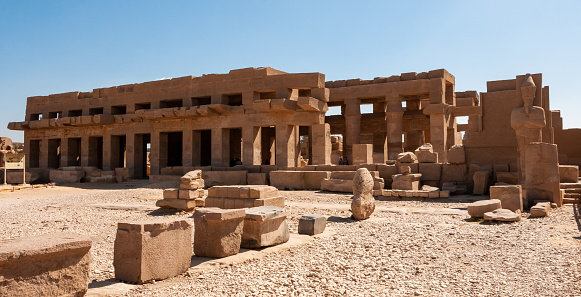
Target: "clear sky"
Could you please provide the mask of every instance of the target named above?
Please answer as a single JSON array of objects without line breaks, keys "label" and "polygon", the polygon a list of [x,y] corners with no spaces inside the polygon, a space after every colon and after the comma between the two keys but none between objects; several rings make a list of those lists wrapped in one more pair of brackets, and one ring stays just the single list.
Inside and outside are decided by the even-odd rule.
[{"label": "clear sky", "polygon": [[581,96],[578,90],[581,84],[581,1],[296,1],[18,1],[0,0],[0,136],[9,136],[15,141],[23,141],[23,132],[6,130],[9,121],[24,121],[26,97],[74,91],[90,91],[97,88],[191,75],[197,76],[209,73],[226,73],[231,69],[267,66],[289,72],[323,72],[328,80],[356,78],[371,79],[375,77],[445,68],[456,77],[456,91],[473,90],[486,92],[486,81],[508,79],[527,73],[543,73],[543,84],[550,86],[551,108],[562,111],[565,128],[581,127]]}]

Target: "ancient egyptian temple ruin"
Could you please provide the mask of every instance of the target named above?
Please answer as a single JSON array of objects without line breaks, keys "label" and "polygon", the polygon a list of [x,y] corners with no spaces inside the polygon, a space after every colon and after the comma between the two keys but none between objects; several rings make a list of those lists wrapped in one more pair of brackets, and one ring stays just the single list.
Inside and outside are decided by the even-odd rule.
[{"label": "ancient egyptian temple ruin", "polygon": [[[25,131],[26,167],[41,178],[49,179],[49,172],[59,168],[79,172],[84,168],[96,168],[102,172],[125,172],[126,177],[137,178],[184,174],[195,168],[207,171],[246,171],[249,175],[233,180],[229,177],[231,185],[250,183],[252,173],[267,173],[273,170],[321,170],[338,171],[353,165],[378,164],[369,170],[376,170],[383,176],[386,188],[391,184],[391,174],[398,173],[381,174],[382,166],[393,166],[401,153],[412,152],[428,142],[434,154],[437,174],[421,179],[427,184],[441,187],[443,182],[471,183],[475,171],[484,168],[491,172],[496,182],[498,172],[504,172],[503,181],[519,180],[517,133],[511,123],[511,112],[524,104],[522,91],[529,83],[532,106],[540,108],[545,121],[537,141],[564,146],[561,163],[578,164],[581,158],[569,139],[577,130],[563,130],[558,111],[550,111],[548,87],[542,87],[542,74],[518,75],[512,79],[487,82],[487,91],[479,94],[475,91],[455,92],[455,77],[444,69],[364,80],[358,79],[326,81],[323,73],[289,73],[266,67],[232,70],[226,74],[211,74],[198,77],[191,76],[96,89],[90,92],[73,92],[28,98],[25,121],[9,123],[9,129]],[[412,160],[411,173],[427,170]],[[462,156],[451,159],[460,149]],[[259,183],[269,183],[267,178],[259,179]],[[92,174],[86,171],[85,179]]]}]

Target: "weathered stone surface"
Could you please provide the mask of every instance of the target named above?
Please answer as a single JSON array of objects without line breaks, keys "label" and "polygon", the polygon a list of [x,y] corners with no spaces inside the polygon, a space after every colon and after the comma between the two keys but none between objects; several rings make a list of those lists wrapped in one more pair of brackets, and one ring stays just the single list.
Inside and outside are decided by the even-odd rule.
[{"label": "weathered stone surface", "polygon": [[270,173],[270,181],[271,185],[279,189],[292,189],[296,190],[311,189],[320,189],[322,180],[330,177],[330,172],[326,171],[274,171]]},{"label": "weathered stone surface", "polygon": [[268,185],[267,173],[248,173],[247,176],[247,184],[250,185]]},{"label": "weathered stone surface", "polygon": [[246,215],[244,209],[230,209],[208,208],[203,208],[195,210],[194,217],[194,224],[195,228],[194,239],[194,252],[196,256],[218,258],[224,257],[236,254],[239,252],[243,230],[244,220]]},{"label": "weathered stone surface", "polygon": [[527,163],[525,167],[526,197],[529,207],[536,200],[545,200],[556,203],[559,206],[563,205],[560,193],[560,185],[557,146],[553,144],[534,142],[530,142],[525,148],[526,161]]},{"label": "weathered stone surface", "polygon": [[205,193],[203,189],[193,190],[185,190],[181,189],[177,192],[179,193],[178,196],[179,199],[189,199],[191,200],[203,197]]},{"label": "weathered stone surface", "polygon": [[247,175],[248,171],[203,171],[202,174],[204,181],[204,186],[209,187],[220,185],[242,185],[246,184],[247,180]]},{"label": "weathered stone surface", "polygon": [[353,144],[352,149],[353,161],[353,165],[368,164],[373,163],[373,145],[371,144]]},{"label": "weathered stone surface", "polygon": [[544,217],[548,215],[549,211],[551,208],[551,203],[549,202],[540,202],[530,208],[530,217]]},{"label": "weathered stone surface", "polygon": [[467,172],[467,168],[465,164],[443,164],[442,171],[442,181],[447,182],[462,182],[466,181]]},{"label": "weathered stone surface", "polygon": [[515,185],[519,183],[518,174],[517,172],[497,172],[496,175],[497,182],[504,183],[508,184]]},{"label": "weathered stone surface", "polygon": [[164,199],[156,201],[156,206],[162,208],[170,208],[187,211],[191,211],[199,207],[205,207],[205,198],[198,198],[196,199]]},{"label": "weathered stone surface", "polygon": [[202,170],[193,170],[188,172],[181,177],[181,181],[182,183],[187,182],[194,180],[197,180],[202,178]]},{"label": "weathered stone surface", "polygon": [[501,204],[504,209],[508,209],[514,212],[523,212],[522,191],[522,187],[519,185],[503,185],[501,186],[490,186],[490,199],[497,199],[501,201]]},{"label": "weathered stone surface", "polygon": [[488,188],[490,173],[489,171],[478,171],[474,173],[473,177],[474,185],[473,194],[476,195],[483,195],[487,193],[488,192]]},{"label": "weathered stone surface", "polygon": [[192,232],[192,225],[185,220],[159,220],[148,222],[119,222],[114,247],[114,257],[115,277],[121,280],[140,283],[164,279],[178,275],[186,271],[190,267],[192,252],[191,236]]},{"label": "weathered stone surface", "polygon": [[0,296],[83,296],[88,288],[91,257],[90,249],[92,244],[90,238],[86,236],[67,233],[58,233],[5,240],[0,242]]},{"label": "weathered stone surface", "polygon": [[424,151],[418,151],[416,150],[415,154],[419,163],[437,163],[438,161],[438,153],[434,152]]},{"label": "weathered stone surface", "polygon": [[559,169],[560,183],[577,183],[579,179],[579,167],[576,165],[559,165]]},{"label": "weathered stone surface", "polygon": [[397,162],[402,163],[415,163],[417,160],[416,156],[414,153],[410,152],[406,152],[402,153],[399,153],[397,157]]},{"label": "weathered stone surface", "polygon": [[290,235],[286,215],[283,208],[274,206],[262,206],[247,209],[245,210],[246,214],[244,221],[243,233],[241,243],[241,247],[248,248],[257,248],[276,245],[289,241]]},{"label": "weathered stone surface", "polygon": [[363,220],[369,218],[375,209],[375,200],[372,194],[373,186],[374,184],[372,176],[366,168],[359,168],[353,180],[353,194],[354,196],[351,205],[351,210],[355,219],[359,220]]},{"label": "weathered stone surface", "polygon": [[[84,176],[85,176],[85,172],[81,170],[75,171],[54,170],[50,170],[49,175],[50,181],[55,183],[62,184],[75,183],[79,183]],[[114,178],[113,176],[113,180],[115,180]]]},{"label": "weathered stone surface", "polygon": [[497,199],[493,199],[489,200],[485,200],[477,201],[468,205],[467,208],[469,215],[474,218],[479,218],[483,217],[484,213],[494,211],[494,210],[502,208],[501,205],[501,201]]},{"label": "weathered stone surface", "polygon": [[398,174],[392,176],[392,189],[407,190],[418,190],[421,177],[421,174]]},{"label": "weathered stone surface", "polygon": [[421,181],[440,181],[442,172],[442,164],[438,163],[420,163],[419,166],[419,171],[422,175],[421,177]]},{"label": "weathered stone surface", "polygon": [[299,219],[298,232],[300,234],[312,235],[316,235],[324,232],[326,225],[327,220],[325,216],[318,214],[313,214],[309,215],[304,215]]},{"label": "weathered stone surface", "polygon": [[518,212],[516,213],[508,209],[496,209],[495,211],[489,212],[484,213],[483,218],[487,221],[499,221],[516,222],[521,220],[521,216]]},{"label": "weathered stone surface", "polygon": [[163,198],[166,199],[178,199],[179,197],[179,189],[177,188],[168,188],[163,191]]},{"label": "weathered stone surface", "polygon": [[193,180],[181,178],[180,187],[180,189],[185,190],[192,190],[203,189],[205,185],[205,183],[203,179],[193,179]]},{"label": "weathered stone surface", "polygon": [[119,167],[121,168],[115,168],[115,176],[117,183],[125,182],[129,181],[131,176],[130,177],[129,169],[124,167]]},{"label": "weathered stone surface", "polygon": [[465,150],[463,145],[453,145],[448,151],[448,162],[451,164],[464,164],[465,162]]}]

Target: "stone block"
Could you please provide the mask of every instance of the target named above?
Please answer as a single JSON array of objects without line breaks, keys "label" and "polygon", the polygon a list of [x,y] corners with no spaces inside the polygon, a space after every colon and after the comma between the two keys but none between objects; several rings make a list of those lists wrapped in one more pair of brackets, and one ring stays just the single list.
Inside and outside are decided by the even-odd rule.
[{"label": "stone block", "polygon": [[527,163],[525,169],[526,199],[529,206],[536,200],[545,200],[556,203],[559,207],[563,204],[560,198],[560,184],[558,160],[557,146],[553,144],[536,142],[532,142],[525,147],[525,159]]},{"label": "stone block", "polygon": [[324,232],[326,225],[327,220],[325,216],[318,214],[313,214],[309,215],[304,215],[299,219],[298,232],[300,234],[312,235],[316,235]]},{"label": "stone block", "polygon": [[205,193],[203,189],[193,190],[186,190],[180,189],[179,192],[179,199],[186,199],[191,200],[203,197]]},{"label": "stone block", "polygon": [[486,212],[491,212],[497,209],[502,208],[501,203],[501,201],[497,199],[493,199],[489,200],[483,200],[477,201],[468,205],[467,207],[468,213],[471,217],[476,218],[482,218]]},{"label": "stone block", "polygon": [[441,190],[439,193],[439,197],[442,198],[449,198],[450,196],[450,191],[448,190]]},{"label": "stone block", "polygon": [[437,152],[421,151],[417,151],[415,152],[418,162],[421,163],[437,163],[438,161],[438,154]]},{"label": "stone block", "polygon": [[115,278],[125,281],[140,283],[156,280],[160,280],[175,276],[185,272],[190,267],[192,252],[192,225],[185,220],[161,220],[148,222],[119,222],[114,245],[114,258],[113,263],[115,270]]},{"label": "stone block", "polygon": [[205,208],[201,209],[197,209],[194,214],[194,224],[195,228],[194,239],[194,252],[196,256],[218,258],[230,256],[239,253],[243,230],[244,220],[246,215],[244,209],[232,209]]},{"label": "stone block", "polygon": [[58,170],[54,169],[49,171],[49,175],[50,181],[55,183],[60,184],[79,183],[84,176],[85,176],[85,172],[81,170],[74,171],[70,171]]},{"label": "stone block", "polygon": [[330,174],[330,172],[326,171],[305,171],[302,177],[303,179],[303,185],[301,189],[316,190],[322,189],[321,188],[321,183],[323,179],[329,178]]},{"label": "stone block", "polygon": [[504,183],[508,184],[515,185],[519,183],[518,177],[518,173],[516,172],[497,172],[496,175],[496,181],[500,183]]},{"label": "stone block", "polygon": [[269,206],[284,207],[284,197],[273,197],[269,198],[253,199],[253,207],[265,206]]},{"label": "stone block", "polygon": [[131,176],[130,177],[129,169],[127,168],[115,168],[114,170],[117,183],[120,183],[129,181]]},{"label": "stone block", "polygon": [[205,183],[203,179],[199,179],[191,180],[182,178],[180,184],[180,189],[187,190],[192,190],[203,189],[205,185]]},{"label": "stone block", "polygon": [[543,217],[547,216],[550,209],[551,209],[550,202],[540,202],[530,208],[530,217]]},{"label": "stone block", "polygon": [[465,150],[463,145],[453,145],[448,151],[448,162],[451,164],[465,164]]},{"label": "stone block", "polygon": [[467,169],[466,165],[464,164],[443,164],[442,167],[442,181],[447,182],[462,182],[466,181]]},{"label": "stone block", "polygon": [[171,208],[179,210],[187,211],[191,211],[195,209],[200,207],[204,207],[205,205],[206,198],[199,198],[195,199],[165,199],[156,201],[156,206],[162,208]]},{"label": "stone block", "polygon": [[202,170],[192,170],[188,172],[181,177],[181,183],[186,183],[190,181],[201,179],[202,179]]},{"label": "stone block", "polygon": [[270,185],[275,187],[279,189],[302,189],[303,185],[303,179],[304,173],[300,171],[272,171],[270,174]]},{"label": "stone block", "polygon": [[579,167],[576,165],[559,165],[559,169],[560,183],[577,183],[579,179]]},{"label": "stone block", "polygon": [[442,169],[442,164],[438,163],[420,163],[419,166],[419,173],[422,174],[421,179],[421,181],[438,181],[441,179]]},{"label": "stone block", "polygon": [[265,173],[248,173],[247,176],[247,184],[250,185],[268,185],[267,174]]},{"label": "stone block", "polygon": [[411,173],[419,173],[419,163],[398,163],[396,165],[398,169],[398,173],[403,174],[404,172],[404,167],[408,167],[411,169]]},{"label": "stone block", "polygon": [[402,152],[404,153],[399,153],[397,157],[397,162],[400,163],[415,163],[417,160],[416,156],[414,153],[410,152]]},{"label": "stone block", "polygon": [[3,241],[0,247],[0,296],[84,296],[88,289],[91,255],[90,251],[92,243],[88,236],[65,233],[58,233],[12,239]]},{"label": "stone block", "polygon": [[261,206],[259,207],[249,208],[245,210],[246,215],[244,219],[244,225],[241,243],[241,247],[248,248],[256,248],[277,245],[288,241],[290,236],[286,215],[283,208],[274,206]]},{"label": "stone block", "polygon": [[325,191],[336,192],[345,192],[347,193],[352,192],[353,183],[352,180],[338,179],[324,179],[321,183],[321,190]]},{"label": "stone block", "polygon": [[516,213],[508,209],[496,209],[496,210],[489,212],[484,213],[483,218],[487,221],[500,221],[513,222],[520,221],[521,219],[521,215],[520,213]]},{"label": "stone block", "polygon": [[498,173],[510,172],[510,169],[508,163],[495,163],[497,164],[493,164],[493,181],[498,181],[498,176],[497,178]]},{"label": "stone block", "polygon": [[163,192],[163,198],[166,199],[178,199],[179,197],[179,189],[175,188],[168,188],[170,189],[165,189]]},{"label": "stone block", "polygon": [[247,171],[203,171],[202,174],[204,181],[205,187],[210,187],[220,185],[245,185],[247,181]]},{"label": "stone block", "polygon": [[355,165],[365,164],[369,164],[373,163],[373,145],[371,144],[353,144],[352,149],[352,153],[353,157],[352,164]]},{"label": "stone block", "polygon": [[504,186],[490,186],[490,199],[497,199],[501,201],[501,204],[504,209],[508,209],[514,212],[518,211],[523,212],[522,191],[522,187],[519,185],[508,185]]},{"label": "stone block", "polygon": [[421,177],[421,174],[398,174],[392,176],[392,189],[405,190],[418,190]]},{"label": "stone block", "polygon": [[473,194],[476,195],[483,195],[487,193],[488,192],[490,172],[488,171],[478,171],[474,173],[473,178],[474,183]]}]

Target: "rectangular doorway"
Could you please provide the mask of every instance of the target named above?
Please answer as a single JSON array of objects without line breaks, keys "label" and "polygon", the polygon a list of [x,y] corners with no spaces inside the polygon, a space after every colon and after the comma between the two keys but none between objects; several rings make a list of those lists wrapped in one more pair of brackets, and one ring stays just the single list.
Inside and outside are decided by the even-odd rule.
[{"label": "rectangular doorway", "polygon": [[56,169],[60,167],[61,153],[61,139],[49,139],[48,142],[48,167],[51,168]]},{"label": "rectangular doorway", "polygon": [[134,137],[134,178],[141,178],[141,179],[149,177],[149,167],[150,169],[149,153],[151,145],[151,138],[150,134],[136,134]]},{"label": "rectangular doorway", "polygon": [[271,126],[267,127],[260,127],[261,139],[261,159],[263,165],[275,165],[276,161],[276,133],[275,126]]}]

